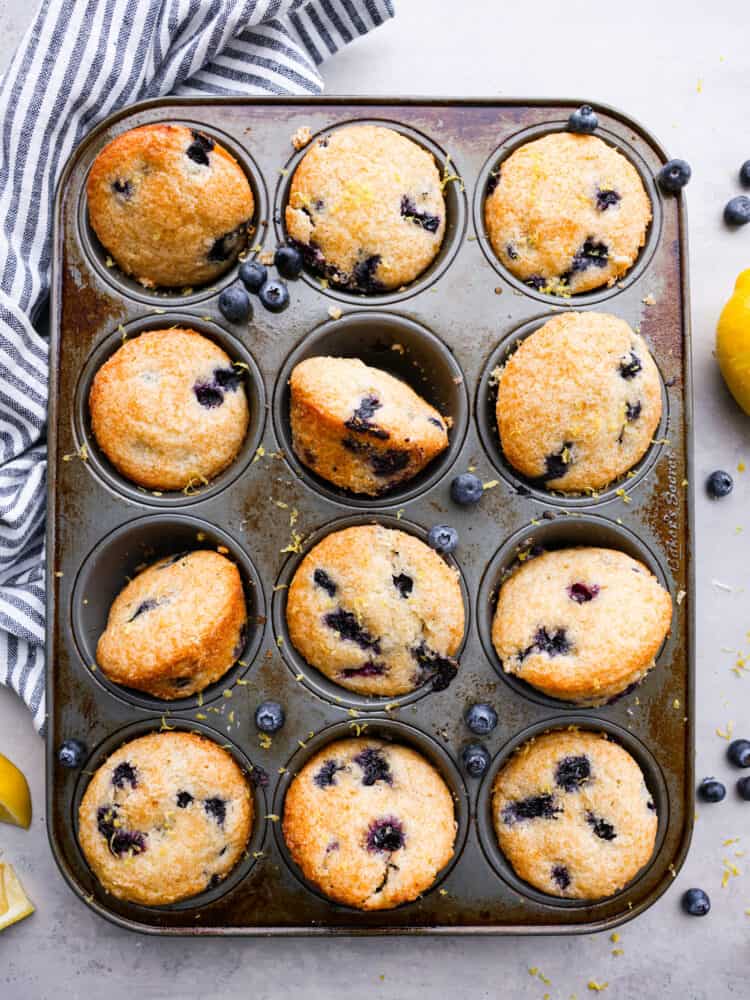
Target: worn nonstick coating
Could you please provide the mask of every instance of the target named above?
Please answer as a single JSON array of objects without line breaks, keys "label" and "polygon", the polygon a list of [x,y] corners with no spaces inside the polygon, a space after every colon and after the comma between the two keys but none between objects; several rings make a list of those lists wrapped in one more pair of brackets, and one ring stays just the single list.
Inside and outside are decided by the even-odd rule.
[{"label": "worn nonstick coating", "polygon": [[[95,129],[71,158],[57,194],[51,366],[48,551],[48,830],[55,858],[69,884],[94,910],[124,926],[164,934],[562,933],[611,928],[651,904],[671,882],[687,851],[693,818],[693,682],[692,531],[689,498],[691,407],[686,235],[683,199],[663,196],[652,181],[665,153],[644,129],[614,110],[597,106],[601,137],[618,147],[639,169],[654,204],[654,218],[641,257],[619,285],[560,301],[523,286],[495,259],[483,230],[482,204],[488,175],[518,144],[563,126],[576,101],[305,99],[152,100],[120,112]],[[236,266],[215,283],[183,293],[149,293],[111,266],[87,223],[84,186],[88,169],[103,144],[129,127],[164,120],[198,126],[232,150],[252,181],[257,205],[253,243],[272,250],[283,237],[283,209],[291,174],[300,158],[289,139],[304,124],[316,135],[348,122],[373,121],[399,128],[464,179],[446,184],[447,228],[443,249],[426,273],[404,289],[367,298],[329,288],[309,274],[290,284],[292,304],[282,315],[269,314],[253,296],[254,319],[245,327],[227,323],[217,309],[218,292],[236,278]],[[308,547],[336,527],[374,521],[424,536],[433,523],[451,523],[461,535],[455,558],[466,602],[467,629],[458,676],[446,692],[426,687],[404,698],[369,700],[335,687],[291,650],[284,621],[285,587]],[[250,852],[223,886],[174,907],[150,908],[118,902],[101,890],[75,842],[75,812],[92,768],[127,737],[171,725],[197,729],[234,752],[243,766],[269,778],[256,796],[258,820]],[[662,374],[665,416],[655,442],[632,476],[593,497],[562,497],[523,482],[504,461],[492,420],[492,370],[550,314],[575,308],[610,310],[641,330]],[[395,910],[364,914],[332,903],[304,883],[285,849],[278,819],[293,771],[328,740],[363,733],[412,744],[436,764],[453,792],[459,829],[455,859],[429,893]],[[526,545],[610,544],[646,562],[676,601],[673,628],[650,673],[635,690],[600,708],[581,709],[548,698],[501,672],[488,635],[498,585]],[[659,838],[653,860],[629,886],[609,900],[586,905],[545,896],[518,880],[499,851],[489,823],[489,788],[498,768],[521,741],[545,729],[573,724],[603,732],[629,749],[641,764],[659,810]],[[125,481],[101,454],[90,431],[86,401],[93,374],[126,336],[173,323],[194,326],[246,365],[252,416],[248,440],[238,460],[211,485],[189,495],[147,492]],[[202,545],[223,546],[240,567],[253,624],[241,662],[202,696],[167,703],[111,684],[93,667],[96,642],[114,595],[133,569],[152,557]],[[353,497],[314,476],[290,454],[287,377],[296,360],[322,353],[360,357],[405,379],[453,421],[449,449],[414,480],[378,500]],[[480,700],[494,703],[501,721],[485,741],[494,761],[481,782],[461,771],[461,749],[474,738],[462,720],[467,705]],[[477,509],[458,508],[449,499],[450,479],[470,467],[489,485]],[[283,702],[288,722],[265,748],[253,723],[254,708],[267,697]],[[64,737],[84,738],[90,755],[81,772],[65,771],[55,760],[56,747]]]}]

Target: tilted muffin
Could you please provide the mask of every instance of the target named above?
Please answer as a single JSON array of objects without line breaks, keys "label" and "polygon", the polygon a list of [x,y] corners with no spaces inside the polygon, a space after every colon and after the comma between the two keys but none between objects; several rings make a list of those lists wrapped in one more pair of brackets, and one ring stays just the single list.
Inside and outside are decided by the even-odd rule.
[{"label": "tilted muffin", "polygon": [[145,286],[190,286],[207,282],[224,273],[246,244],[246,238],[255,208],[252,190],[245,174],[233,157],[207,134],[179,125],[155,124],[129,130],[108,143],[95,159],[87,180],[88,217],[96,236],[121,269]]},{"label": "tilted muffin", "polygon": [[646,566],[617,549],[578,547],[547,552],[523,562],[501,585],[492,627],[492,642],[504,669],[551,696],[581,704],[602,704],[638,682],[653,665],[655,657],[671,626],[672,598]]},{"label": "tilted muffin", "polygon": [[595,136],[558,132],[524,144],[503,161],[492,178],[485,204],[485,225],[494,251],[502,263],[517,277],[533,288],[564,296],[614,284],[632,265],[645,241],[652,215],[651,204],[638,172],[622,154]]},{"label": "tilted muffin", "polygon": [[296,365],[290,377],[291,396],[290,417],[294,451],[300,461],[326,480],[355,493],[377,496],[412,478],[448,446],[449,421],[401,380],[356,358],[312,357]]},{"label": "tilted muffin", "polygon": [[508,461],[527,478],[541,480],[547,488],[567,492],[599,489],[626,473],[643,457],[651,444],[662,416],[662,399],[659,373],[644,340],[623,320],[609,314],[590,312],[557,314],[524,340],[497,374],[496,420],[503,452]]},{"label": "tilted muffin", "polygon": [[656,808],[637,762],[620,746],[595,733],[579,731],[555,731],[529,741],[502,767],[493,785],[492,808],[494,827],[501,850],[520,877],[543,892],[562,897],[592,900],[608,897],[623,888],[647,864],[654,850],[658,822]]},{"label": "tilted muffin", "polygon": [[135,483],[154,490],[176,490],[203,485],[231,464],[244,442],[249,422],[244,373],[217,344],[191,329],[172,329],[148,331],[126,342],[98,370],[88,396],[92,430],[105,455],[122,474]]},{"label": "tilted muffin", "polygon": [[332,900],[365,910],[388,909],[413,900],[428,889],[452,857],[457,829],[451,793],[437,770],[413,749],[372,739],[347,739],[332,743],[317,753],[292,780],[284,805],[283,834],[292,857],[307,878]]},{"label": "tilted muffin", "polygon": [[382,126],[356,125],[341,128],[314,142],[294,172],[285,214],[287,233],[298,244],[311,268],[338,286],[365,293],[388,291],[412,281],[428,267],[439,251],[445,231],[446,210],[438,168],[432,155],[402,134]]},{"label": "tilted muffin", "polygon": [[312,548],[297,569],[288,591],[286,618],[291,641],[302,657],[337,684],[362,694],[390,696],[407,693],[430,679],[435,690],[447,687],[458,669],[454,657],[463,639],[465,614],[458,574],[434,550],[410,534],[376,525],[360,525],[333,532]]},{"label": "tilted muffin", "polygon": [[254,810],[249,784],[232,756],[213,742],[191,732],[158,732],[135,739],[116,750],[94,774],[79,806],[79,841],[87,861],[103,887],[118,898],[151,906],[166,905],[215,887],[232,871],[245,849],[253,826]]},{"label": "tilted muffin", "polygon": [[141,572],[124,587],[111,606],[106,627],[97,644],[97,665],[111,681],[169,700],[193,695],[220,679],[241,655],[247,632],[247,613],[242,581],[236,565],[221,554],[206,549],[163,558]]}]

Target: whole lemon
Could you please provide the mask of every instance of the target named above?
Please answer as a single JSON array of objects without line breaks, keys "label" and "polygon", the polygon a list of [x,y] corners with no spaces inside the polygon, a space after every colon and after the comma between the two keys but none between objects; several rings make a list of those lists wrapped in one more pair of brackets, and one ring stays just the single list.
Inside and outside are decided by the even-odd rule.
[{"label": "whole lemon", "polygon": [[738,276],[733,293],[723,309],[718,322],[716,343],[718,360],[723,377],[730,391],[741,408],[750,416],[750,269],[746,269]]}]

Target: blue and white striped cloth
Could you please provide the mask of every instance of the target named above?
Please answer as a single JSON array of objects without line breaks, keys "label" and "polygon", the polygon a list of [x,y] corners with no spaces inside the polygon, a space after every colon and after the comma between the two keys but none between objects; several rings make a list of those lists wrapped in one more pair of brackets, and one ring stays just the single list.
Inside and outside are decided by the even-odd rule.
[{"label": "blue and white striped cloth", "polygon": [[0,386],[0,682],[14,689],[26,702],[40,732],[45,726],[44,667],[44,542],[46,458],[45,436],[48,352],[46,340],[32,326],[46,300],[49,288],[53,197],[57,179],[69,155],[94,124],[124,104],[160,95],[257,94],[318,94],[324,85],[317,67],[341,47],[394,15],[392,0],[44,0],[0,85]]}]

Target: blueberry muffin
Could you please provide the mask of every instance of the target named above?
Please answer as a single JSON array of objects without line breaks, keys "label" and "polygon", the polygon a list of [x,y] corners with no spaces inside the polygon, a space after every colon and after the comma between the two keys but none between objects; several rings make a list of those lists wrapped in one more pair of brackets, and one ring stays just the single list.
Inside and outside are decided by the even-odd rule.
[{"label": "blueberry muffin", "polygon": [[413,900],[428,889],[453,855],[457,827],[451,793],[436,769],[413,749],[372,739],[346,739],[329,745],[317,753],[295,776],[286,795],[282,831],[292,857],[309,881],[334,901],[365,910],[388,909]]},{"label": "blueberry muffin", "polygon": [[594,900],[610,896],[624,887],[647,864],[653,853],[657,829],[657,811],[637,762],[620,746],[595,733],[576,731],[556,731],[528,741],[499,772],[493,786],[492,807],[493,822],[500,848],[520,878],[547,894],[568,898]]},{"label": "blueberry muffin", "polygon": [[524,340],[497,374],[496,420],[502,449],[509,463],[524,476],[558,492],[577,492],[602,488],[630,470],[648,451],[662,416],[662,396],[658,371],[645,342],[625,321],[608,314],[592,312],[558,314]]},{"label": "blueberry muffin", "polygon": [[314,357],[299,363],[292,372],[290,380],[291,396],[290,417],[294,451],[298,458],[321,477],[353,493],[377,496],[412,478],[448,446],[448,420],[397,377],[352,358]]},{"label": "blueberry muffin", "polygon": [[291,642],[304,659],[340,686],[361,694],[389,696],[405,694],[431,679],[434,690],[446,688],[457,672],[456,655],[464,634],[464,605],[457,573],[434,550],[410,534],[376,525],[361,525],[330,533],[305,556],[289,586],[286,615]]},{"label": "blueberry muffin", "polygon": [[249,419],[244,373],[217,344],[193,330],[172,328],[147,332],[127,341],[101,366],[92,383],[89,400],[92,431],[102,451],[119,472],[138,485],[155,490],[180,490],[205,484],[231,464],[245,440]]},{"label": "blueberry muffin", "polygon": [[104,888],[119,899],[152,906],[174,903],[217,886],[231,872],[245,850],[253,824],[253,802],[248,782],[232,756],[213,742],[191,732],[158,732],[134,740],[117,749],[96,771],[85,792],[79,810],[79,841],[87,862]]},{"label": "blueberry muffin", "polygon": [[503,161],[491,178],[485,205],[485,224],[493,250],[504,265],[528,286],[550,293],[566,296],[615,283],[631,267],[644,243],[652,216],[651,203],[638,173],[622,154],[595,136],[558,132],[524,144]]},{"label": "blueberry muffin", "polygon": [[285,216],[289,237],[300,247],[310,268],[337,286],[363,293],[385,292],[411,282],[428,267],[439,251],[444,236],[446,215],[440,175],[433,156],[404,135],[383,126],[359,125],[341,128],[313,142],[293,175]]},{"label": "blueberry muffin", "polygon": [[192,286],[211,281],[226,271],[246,244],[246,238],[255,208],[252,190],[242,169],[230,154],[206,134],[180,125],[154,124],[127,131],[107,144],[97,157],[87,179],[88,220],[101,243],[121,269],[146,287]]},{"label": "blueberry muffin", "polygon": [[221,554],[207,550],[198,550],[161,559],[140,573],[125,586],[111,606],[106,627],[97,644],[97,665],[110,681],[168,700],[185,697],[200,691],[221,678],[241,654],[247,635],[247,614],[242,581],[236,565]]},{"label": "blueberry muffin", "polygon": [[638,682],[654,664],[655,657],[669,631],[672,614],[672,598],[646,566],[617,549],[578,547],[547,552],[522,562],[500,587],[492,628],[492,642],[505,672],[515,675],[552,697],[587,705],[603,704]]}]

